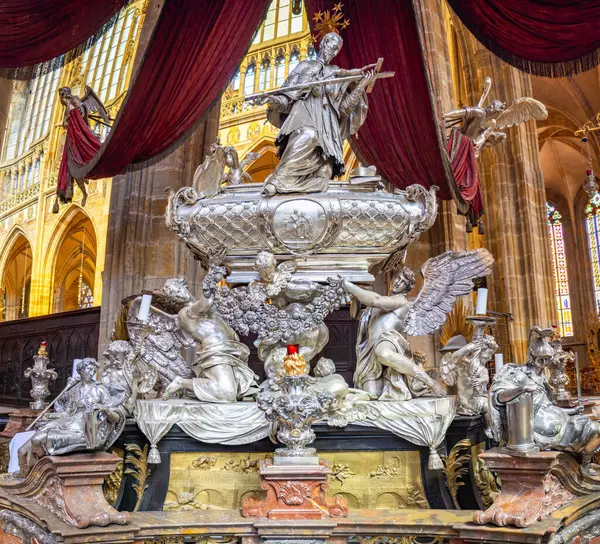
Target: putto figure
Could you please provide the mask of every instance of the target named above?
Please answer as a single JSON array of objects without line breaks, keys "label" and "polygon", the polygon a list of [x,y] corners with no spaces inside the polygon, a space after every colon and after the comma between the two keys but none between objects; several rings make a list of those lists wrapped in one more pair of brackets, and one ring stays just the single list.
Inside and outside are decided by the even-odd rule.
[{"label": "putto figure", "polygon": [[[343,141],[357,132],[366,119],[368,108],[366,93],[377,75],[373,70],[377,65],[371,64],[359,69],[346,70],[330,64],[342,48],[343,40],[337,33],[327,33],[321,41],[318,55],[316,60],[306,59],[297,65],[277,92],[259,95],[251,98],[257,105],[268,104],[267,118],[271,124],[280,129],[276,141],[281,159],[274,172],[265,180],[264,191],[267,195],[281,193],[326,191],[331,178],[344,174]],[[320,85],[319,81],[358,75],[354,80]]]},{"label": "putto figure", "polygon": [[445,354],[442,359],[440,365],[442,379],[449,386],[456,385],[459,402],[457,413],[463,415],[487,414],[488,410],[488,396],[489,374],[486,366],[498,349],[498,345],[492,336],[484,334],[482,338],[471,342],[453,352]]},{"label": "putto figure", "polygon": [[548,111],[542,102],[529,97],[522,97],[515,100],[511,106],[507,108],[506,103],[494,99],[488,106],[483,107],[491,89],[492,81],[488,76],[485,81],[481,97],[476,106],[468,106],[445,113],[444,118],[446,128],[455,128],[473,141],[475,152],[475,157],[478,157],[482,149],[494,146],[506,140],[506,133],[500,130],[531,120],[529,119],[543,120],[548,117]]},{"label": "putto figure", "polygon": [[546,379],[545,372],[552,364],[556,353],[549,341],[553,333],[551,328],[544,329],[536,326],[530,330],[528,354],[525,365],[508,364],[503,366],[499,373],[494,376],[490,392],[490,401],[492,425],[491,429],[493,438],[499,442],[506,442],[508,435],[506,405],[518,399],[523,394],[533,394],[534,419],[533,426],[535,444],[541,449],[550,449],[581,454],[581,471],[583,475],[598,478],[600,466],[592,462],[592,457],[600,447],[600,424],[579,412],[579,408],[561,408],[555,404],[555,392]]},{"label": "putto figure", "polygon": [[393,272],[390,296],[383,296],[343,280],[346,291],[368,307],[360,317],[356,350],[357,364],[354,376],[355,386],[378,396],[379,400],[407,400],[413,397],[406,378],[414,378],[420,381],[436,395],[441,396],[445,393],[444,387],[432,379],[414,360],[411,348],[403,333],[415,336],[430,334],[436,331],[444,322],[456,298],[469,293],[473,287],[472,279],[487,275],[491,272],[493,258],[487,250],[480,249],[460,253],[448,252],[428,260],[423,267],[424,285],[417,298],[411,301],[405,295],[414,288],[415,280],[413,272],[404,266]]}]

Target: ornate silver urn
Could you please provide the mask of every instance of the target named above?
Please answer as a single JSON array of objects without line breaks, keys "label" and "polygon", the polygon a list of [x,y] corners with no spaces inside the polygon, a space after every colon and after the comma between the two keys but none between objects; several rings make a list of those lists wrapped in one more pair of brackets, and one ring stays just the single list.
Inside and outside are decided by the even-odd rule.
[{"label": "ornate silver urn", "polygon": [[304,458],[313,457],[318,460],[315,449],[305,447],[316,439],[311,425],[326,414],[334,401],[333,395],[328,392],[316,392],[309,387],[317,380],[305,374],[301,375],[287,375],[275,381],[281,390],[276,397],[272,392],[264,392],[260,394],[257,400],[259,408],[263,410],[267,419],[273,423],[271,433],[278,441],[287,447],[275,450],[275,456],[281,458],[300,457]]},{"label": "ornate silver urn", "polygon": [[55,370],[46,368],[49,362],[48,351],[47,353],[46,342],[42,342],[37,353],[33,358],[35,362],[33,366],[25,370],[24,376],[31,379],[32,383],[31,396],[35,401],[30,404],[30,408],[34,410],[42,410],[48,406],[48,403],[44,400],[50,395],[49,386],[50,381],[54,381],[58,376]]}]

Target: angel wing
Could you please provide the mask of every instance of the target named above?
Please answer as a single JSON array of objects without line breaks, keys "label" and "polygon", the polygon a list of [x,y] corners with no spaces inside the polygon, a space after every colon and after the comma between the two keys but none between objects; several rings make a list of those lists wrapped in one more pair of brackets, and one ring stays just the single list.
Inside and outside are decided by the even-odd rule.
[{"label": "angel wing", "polygon": [[292,277],[292,274],[297,270],[297,263],[293,259],[288,261],[285,261],[278,265],[271,281],[265,285],[266,292],[269,297],[272,297],[277,295],[285,288]]},{"label": "angel wing", "polygon": [[86,86],[83,97],[81,99],[85,112],[86,119],[90,114],[94,113],[98,113],[105,123],[110,123],[110,118],[107,111],[105,107],[99,98],[94,91],[90,86]]},{"label": "angel wing", "polygon": [[168,384],[178,376],[185,378],[192,378],[196,375],[183,357],[181,352],[183,348],[193,345],[193,341],[184,336],[180,330],[177,321],[177,314],[169,313],[176,309],[169,305],[166,311],[158,307],[163,305],[158,293],[153,293],[153,305],[150,312],[149,323],[152,331],[144,340],[143,336],[142,324],[137,317],[141,300],[141,296],[136,297],[131,304],[128,317],[128,330],[131,342],[135,345],[143,342],[140,359],[148,366],[156,371],[161,382]]},{"label": "angel wing", "polygon": [[223,176],[226,162],[226,156],[222,147],[216,144],[213,148],[213,154],[206,157],[205,161],[196,170],[193,177],[193,186],[199,194],[203,194],[205,198],[209,198],[218,194]]},{"label": "angel wing", "polygon": [[249,152],[239,164],[240,168],[244,168],[249,164],[260,157],[260,154],[256,152]]},{"label": "angel wing", "polygon": [[548,118],[548,111],[543,103],[535,99],[528,97],[521,97],[514,101],[512,105],[503,111],[496,119],[496,129],[498,130],[529,121],[530,119],[543,120]]},{"label": "angel wing", "polygon": [[413,336],[430,334],[436,331],[446,320],[446,314],[450,312],[457,297],[468,294],[473,288],[473,278],[489,275],[494,260],[491,254],[484,248],[463,252],[455,252],[449,251],[428,260],[424,265],[421,272],[424,278],[424,285],[409,311],[403,328],[406,333]]},{"label": "angel wing", "polygon": [[451,353],[446,353],[442,358],[439,365],[440,375],[441,378],[446,385],[451,386],[455,385],[457,376],[457,367],[456,362],[453,357]]}]

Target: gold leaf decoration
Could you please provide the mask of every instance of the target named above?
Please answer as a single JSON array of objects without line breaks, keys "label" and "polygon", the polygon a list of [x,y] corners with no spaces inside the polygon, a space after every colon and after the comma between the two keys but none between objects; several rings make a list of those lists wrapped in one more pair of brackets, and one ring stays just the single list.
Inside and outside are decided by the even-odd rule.
[{"label": "gold leaf decoration", "polygon": [[116,455],[122,459],[117,465],[114,471],[110,475],[106,476],[103,486],[103,493],[108,503],[114,505],[117,500],[124,473],[124,451],[118,448],[113,448],[111,451],[112,454]]},{"label": "gold leaf decoration", "polygon": [[469,341],[471,340],[473,332],[472,326],[465,318],[466,316],[471,315],[472,311],[470,304],[466,303],[464,297],[457,298],[457,300],[451,312],[448,313],[446,321],[440,330],[440,342],[443,346],[454,336],[461,334]]},{"label": "gold leaf decoration", "polygon": [[446,484],[451,495],[454,504],[457,509],[460,509],[457,498],[458,490],[465,482],[461,480],[468,472],[468,463],[471,459],[471,452],[470,454],[471,442],[469,439],[463,439],[456,443],[450,452],[448,457],[442,457],[445,466],[442,470],[446,477]]},{"label": "gold leaf decoration", "polygon": [[144,445],[143,449],[138,445],[134,443],[126,445],[125,468],[124,473],[132,476],[133,482],[132,487],[136,495],[136,503],[133,511],[138,511],[144,494],[148,486],[147,479],[150,474],[148,467],[148,444]]},{"label": "gold leaf decoration", "polygon": [[313,41],[319,41],[327,34],[332,32],[339,34],[340,30],[344,30],[350,25],[350,19],[344,19],[342,10],[344,5],[341,2],[336,4],[332,10],[327,10],[323,12],[319,11],[313,16],[314,28],[314,32],[312,38]]}]

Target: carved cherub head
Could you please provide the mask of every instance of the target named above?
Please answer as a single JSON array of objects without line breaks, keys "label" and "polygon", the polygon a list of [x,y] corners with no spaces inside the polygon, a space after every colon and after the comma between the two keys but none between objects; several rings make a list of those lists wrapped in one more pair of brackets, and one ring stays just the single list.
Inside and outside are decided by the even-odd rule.
[{"label": "carved cherub head", "polygon": [[413,271],[407,267],[400,267],[393,272],[391,279],[391,294],[398,294],[407,293],[412,290],[416,282],[416,280]]},{"label": "carved cherub head", "polygon": [[67,99],[72,97],[72,92],[70,87],[61,87],[59,90],[59,97],[60,99],[62,104],[65,104]]},{"label": "carved cherub head", "polygon": [[343,40],[340,35],[334,32],[330,32],[323,37],[320,42],[318,57],[326,64],[328,64],[335,58],[342,48]]},{"label": "carved cherub head", "polygon": [[122,340],[116,340],[107,344],[105,352],[103,354],[106,360],[105,369],[122,369],[126,359],[132,348],[129,342]]},{"label": "carved cherub head", "polygon": [[274,278],[276,270],[277,264],[276,257],[275,259],[274,255],[266,251],[261,251],[257,256],[255,262],[255,266],[262,280],[267,282],[271,282]]},{"label": "carved cherub head", "polygon": [[506,104],[498,100],[493,100],[485,109],[485,110],[489,117],[496,117],[506,109]]},{"label": "carved cherub head", "polygon": [[482,344],[481,353],[480,351],[481,362],[484,363],[492,359],[492,358],[498,349],[498,345],[493,336],[489,335],[484,335],[483,339],[481,340]]},{"label": "carved cherub head", "polygon": [[314,372],[315,377],[325,377],[334,374],[336,370],[335,363],[331,359],[325,358],[320,358],[315,367]]},{"label": "carved cherub head", "polygon": [[187,281],[183,278],[171,278],[166,281],[162,289],[164,294],[175,302],[186,303],[192,300],[192,296]]}]

